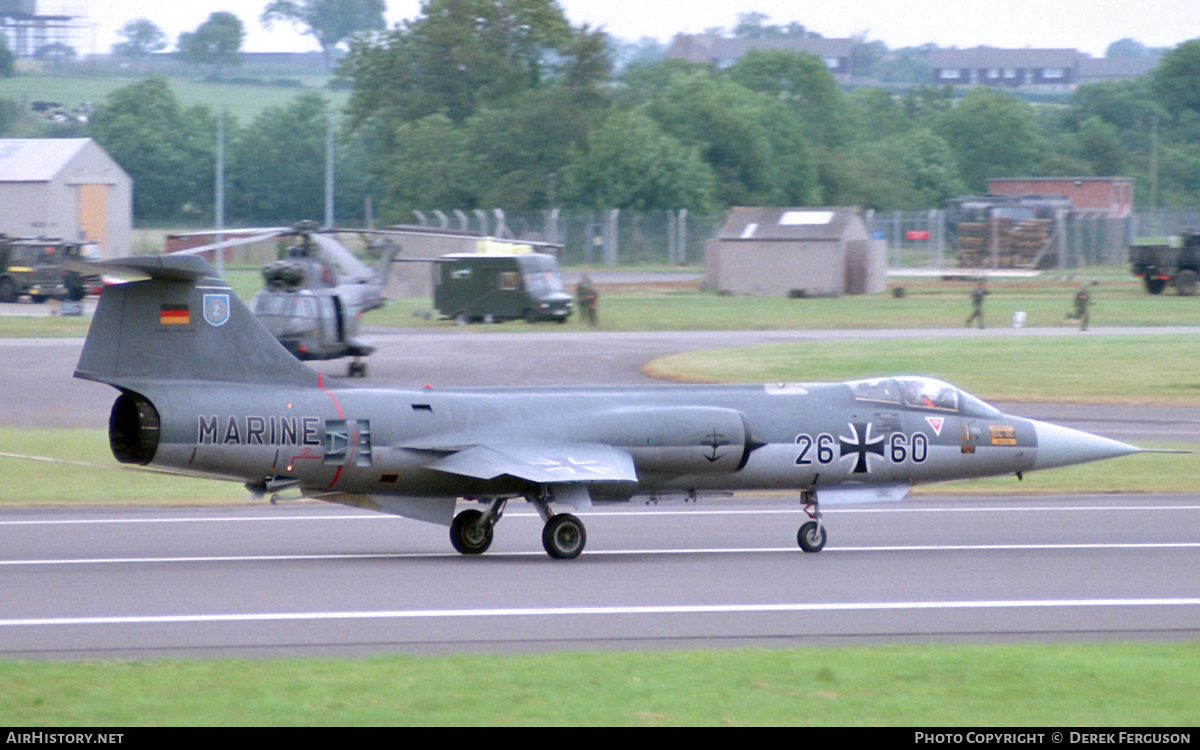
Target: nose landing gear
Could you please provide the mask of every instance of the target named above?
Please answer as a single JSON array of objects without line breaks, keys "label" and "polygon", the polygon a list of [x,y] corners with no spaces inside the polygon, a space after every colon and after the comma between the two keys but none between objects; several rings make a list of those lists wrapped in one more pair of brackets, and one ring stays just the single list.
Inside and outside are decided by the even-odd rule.
[{"label": "nose landing gear", "polygon": [[826,544],[827,536],[823,523],[815,488],[802,491],[801,500],[804,504],[804,511],[812,520],[801,525],[797,535],[798,546],[806,553],[813,553],[820,552]]}]

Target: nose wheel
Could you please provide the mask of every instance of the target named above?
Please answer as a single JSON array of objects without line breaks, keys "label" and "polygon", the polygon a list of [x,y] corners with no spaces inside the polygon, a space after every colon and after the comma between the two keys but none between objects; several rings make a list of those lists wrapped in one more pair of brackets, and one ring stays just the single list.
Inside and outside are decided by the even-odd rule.
[{"label": "nose wheel", "polygon": [[797,541],[800,548],[806,553],[817,553],[823,549],[827,540],[827,536],[823,523],[815,490],[808,490],[802,493],[802,500],[805,504],[804,511],[812,520],[801,525],[797,535]]}]

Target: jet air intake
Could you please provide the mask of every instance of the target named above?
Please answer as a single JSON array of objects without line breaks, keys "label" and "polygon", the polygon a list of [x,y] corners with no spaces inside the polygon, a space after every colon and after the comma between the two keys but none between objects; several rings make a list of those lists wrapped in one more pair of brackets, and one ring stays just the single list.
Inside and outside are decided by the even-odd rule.
[{"label": "jet air intake", "polygon": [[124,390],[114,403],[110,417],[109,428],[110,446],[114,456],[119,462],[124,464],[149,465],[156,454],[160,436],[160,418],[158,412],[150,401],[138,394]]}]

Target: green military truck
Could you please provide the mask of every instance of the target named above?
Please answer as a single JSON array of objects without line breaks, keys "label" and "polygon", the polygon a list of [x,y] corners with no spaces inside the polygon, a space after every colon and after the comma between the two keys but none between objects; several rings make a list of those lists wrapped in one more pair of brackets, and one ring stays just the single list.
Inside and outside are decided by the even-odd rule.
[{"label": "green military truck", "polygon": [[458,254],[442,256],[433,266],[434,307],[440,314],[461,324],[482,321],[496,321],[523,319],[528,322],[549,321],[564,323],[572,312],[573,299],[565,289],[554,256],[540,253],[521,253],[506,255],[484,254]]},{"label": "green military truck", "polygon": [[1200,231],[1190,231],[1183,234],[1180,246],[1168,245],[1136,245],[1130,247],[1131,270],[1134,275],[1143,279],[1147,291],[1151,294],[1159,294],[1169,285],[1173,285],[1180,296],[1195,296],[1200,273]]},{"label": "green military truck", "polygon": [[83,299],[86,293],[86,279],[78,273],[64,269],[61,264],[68,258],[80,258],[81,245],[74,243],[68,243],[60,240],[39,238],[17,238],[0,235],[0,303],[17,302],[22,295],[27,295],[38,304],[50,298],[77,301]]}]

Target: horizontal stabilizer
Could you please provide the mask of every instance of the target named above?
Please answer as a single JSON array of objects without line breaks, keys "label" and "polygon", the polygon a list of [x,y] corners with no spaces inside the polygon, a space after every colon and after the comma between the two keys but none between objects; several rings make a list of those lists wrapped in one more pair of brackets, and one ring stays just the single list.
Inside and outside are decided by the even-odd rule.
[{"label": "horizontal stabilizer", "polygon": [[629,454],[606,445],[593,443],[523,443],[501,447],[482,445],[465,448],[431,464],[427,467],[437,471],[488,481],[503,476],[510,476],[539,484],[552,484],[606,482],[636,482],[637,478],[633,460]]}]

